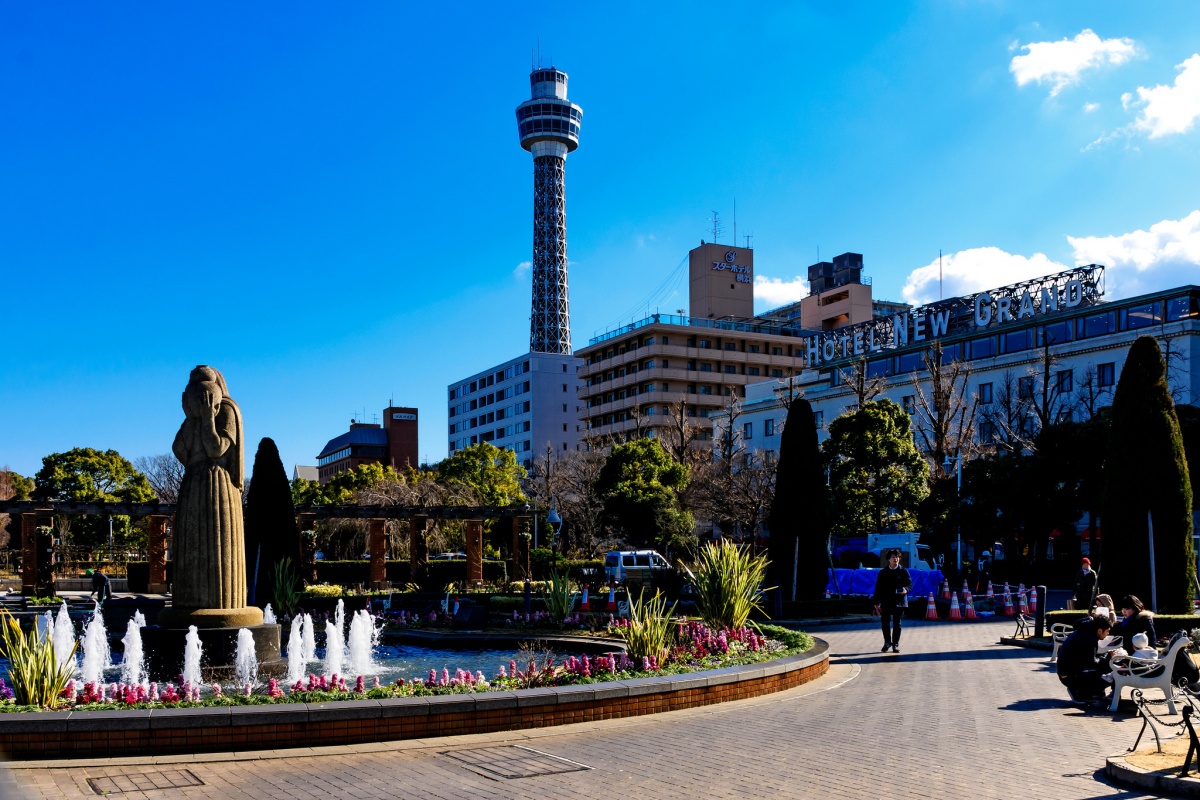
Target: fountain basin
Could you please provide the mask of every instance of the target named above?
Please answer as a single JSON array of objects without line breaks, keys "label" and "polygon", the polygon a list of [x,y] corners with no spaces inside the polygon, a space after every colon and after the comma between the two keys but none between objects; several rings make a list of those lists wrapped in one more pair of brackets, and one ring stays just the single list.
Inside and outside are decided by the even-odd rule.
[{"label": "fountain basin", "polygon": [[[174,681],[176,676],[182,673],[188,628],[168,628],[160,626],[146,626],[141,632],[148,673],[158,679]],[[203,648],[202,674],[206,682],[231,680],[235,674],[238,628],[199,628],[197,632]],[[247,627],[253,637],[260,678],[281,677],[286,674],[287,661],[281,658],[281,626],[261,624]]]}]

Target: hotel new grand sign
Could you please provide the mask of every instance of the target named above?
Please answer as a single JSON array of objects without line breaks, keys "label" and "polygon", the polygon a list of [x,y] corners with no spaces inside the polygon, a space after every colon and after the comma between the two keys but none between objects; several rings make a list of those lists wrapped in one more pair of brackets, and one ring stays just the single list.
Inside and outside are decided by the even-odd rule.
[{"label": "hotel new grand sign", "polygon": [[1103,266],[1093,264],[1017,284],[938,302],[896,314],[806,337],[807,364],[811,367],[825,363],[866,356],[875,353],[984,329],[1002,326],[1098,303],[1103,293]]}]

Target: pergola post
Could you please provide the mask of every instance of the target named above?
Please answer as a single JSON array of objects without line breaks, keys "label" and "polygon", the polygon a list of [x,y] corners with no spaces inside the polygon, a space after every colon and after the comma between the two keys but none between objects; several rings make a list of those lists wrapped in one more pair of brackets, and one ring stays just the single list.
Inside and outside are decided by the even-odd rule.
[{"label": "pergola post", "polygon": [[54,521],[52,511],[45,509],[38,509],[32,512],[22,513],[22,595],[27,596],[48,596],[54,593],[52,569],[53,559],[53,538],[38,535],[38,528],[46,527],[53,528]]},{"label": "pergola post", "polygon": [[483,531],[482,520],[472,519],[465,522],[466,555],[467,559],[467,581],[480,584],[483,580]]},{"label": "pergola post", "polygon": [[304,532],[314,530],[317,518],[315,513],[303,512],[297,515],[297,522],[298,528],[301,532],[301,564],[297,565],[299,575],[305,585],[314,585],[318,583],[315,556],[315,538],[304,534]]},{"label": "pergola post", "polygon": [[386,519],[370,519],[368,537],[370,559],[369,588],[375,590],[387,588],[385,553],[386,543]]},{"label": "pergola post", "polygon": [[427,576],[428,554],[426,534],[429,520],[428,516],[412,516],[410,520],[410,580],[419,583]]},{"label": "pergola post", "polygon": [[527,535],[531,524],[530,517],[524,516],[514,517],[512,545],[511,551],[513,562],[512,574],[516,579],[526,580],[532,577],[527,574],[527,568],[529,553],[530,540]]},{"label": "pergola post", "polygon": [[166,534],[168,522],[171,518],[166,515],[151,515],[149,519],[147,552],[149,575],[147,592],[154,594],[164,594],[169,590],[166,571],[167,559],[167,539]]}]

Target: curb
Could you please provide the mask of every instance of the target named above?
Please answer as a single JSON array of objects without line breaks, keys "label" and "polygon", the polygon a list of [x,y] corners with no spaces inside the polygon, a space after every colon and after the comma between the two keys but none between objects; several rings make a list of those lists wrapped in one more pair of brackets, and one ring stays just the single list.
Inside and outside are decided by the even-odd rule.
[{"label": "curb", "polygon": [[1148,771],[1129,763],[1126,758],[1126,754],[1117,754],[1106,758],[1105,775],[1121,785],[1157,794],[1167,794],[1184,797],[1200,798],[1200,777],[1181,777]]}]

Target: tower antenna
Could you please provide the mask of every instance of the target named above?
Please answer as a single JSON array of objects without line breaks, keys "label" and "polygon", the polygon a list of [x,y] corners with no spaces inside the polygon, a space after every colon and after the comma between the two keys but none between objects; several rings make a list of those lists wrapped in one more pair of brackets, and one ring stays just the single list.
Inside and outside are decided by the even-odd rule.
[{"label": "tower antenna", "polygon": [[939,248],[939,301],[943,299],[943,277],[942,254],[942,250]]},{"label": "tower antenna", "polygon": [[751,246],[752,233],[744,233],[745,243],[745,248],[750,250]]},{"label": "tower antenna", "polygon": [[713,243],[716,244],[721,233],[723,233],[723,229],[720,223],[718,211],[712,211],[712,217],[708,220],[711,224]]}]

